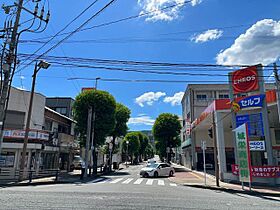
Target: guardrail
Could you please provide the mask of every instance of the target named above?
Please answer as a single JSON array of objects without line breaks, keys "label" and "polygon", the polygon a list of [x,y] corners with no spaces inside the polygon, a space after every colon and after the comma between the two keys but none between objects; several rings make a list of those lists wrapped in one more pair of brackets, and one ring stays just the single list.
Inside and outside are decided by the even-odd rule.
[{"label": "guardrail", "polygon": [[5,168],[1,168],[0,171],[0,181],[18,181],[20,173],[23,173],[23,180],[29,180],[30,184],[31,183],[33,179],[40,178],[50,177],[55,176],[55,181],[56,179],[57,181],[60,170],[56,169],[52,169],[34,170],[26,170],[22,171],[13,169]]}]

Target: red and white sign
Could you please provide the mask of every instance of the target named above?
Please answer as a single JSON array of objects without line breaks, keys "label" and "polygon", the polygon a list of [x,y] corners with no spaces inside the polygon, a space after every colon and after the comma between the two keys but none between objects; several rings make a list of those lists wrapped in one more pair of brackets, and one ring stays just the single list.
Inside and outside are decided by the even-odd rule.
[{"label": "red and white sign", "polygon": [[188,121],[186,121],[186,134],[188,137],[191,133],[191,123]]},{"label": "red and white sign", "polygon": [[257,68],[256,66],[252,66],[244,69],[238,70],[232,73],[232,83],[234,94],[248,92],[254,91],[259,89],[258,78]]},{"label": "red and white sign", "polygon": [[[280,177],[280,166],[252,166],[251,168],[252,176],[255,177],[267,177],[269,178]],[[233,174],[238,176],[239,174],[239,169],[238,165],[234,164],[232,164],[232,172]]]}]

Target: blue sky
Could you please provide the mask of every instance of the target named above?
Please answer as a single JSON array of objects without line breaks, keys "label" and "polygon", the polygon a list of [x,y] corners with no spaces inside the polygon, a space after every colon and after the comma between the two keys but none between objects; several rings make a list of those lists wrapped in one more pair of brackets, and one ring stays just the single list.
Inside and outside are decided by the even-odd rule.
[{"label": "blue sky", "polygon": [[[47,55],[89,58],[157,62],[207,64],[253,64],[260,63],[269,64],[278,60],[280,55],[279,49],[280,27],[279,17],[280,5],[277,0],[238,0],[232,1],[226,0],[195,0],[182,6],[183,0],[118,0],[101,14],[92,20],[86,27],[97,25],[107,22],[143,13],[151,12],[149,16],[145,16],[98,28],[77,33],[68,40],[99,40],[99,42],[73,43],[63,43]],[[110,92],[117,100],[130,108],[132,112],[129,126],[131,130],[150,129],[155,118],[162,112],[170,112],[181,116],[181,110],[180,100],[182,96],[182,92],[186,89],[187,83],[123,83],[99,81],[97,88]],[[66,78],[79,77],[94,78],[145,79],[184,80],[219,80],[226,81],[227,77],[217,78],[218,77],[160,75],[146,74],[131,72],[109,71],[99,69],[73,68],[64,67],[59,69],[53,65],[47,70],[41,70],[38,75],[36,91],[48,96],[58,96],[75,97],[80,91],[82,87],[89,87],[94,85],[94,81],[78,80],[70,81]],[[53,35],[61,29],[92,2],[88,0],[79,1],[73,0],[62,1],[42,0],[40,6],[44,4],[47,9],[49,3],[51,14],[50,22],[46,30],[42,33],[37,34],[31,33],[25,33],[21,36],[21,40],[32,40]],[[31,85],[31,75],[34,65],[30,65],[14,76],[14,86],[29,90]],[[108,1],[103,0],[98,2],[80,18],[68,27],[65,32],[73,31]],[[43,44],[21,43],[19,47],[19,53],[31,54]],[[164,7],[175,4],[179,4],[171,10],[160,10]],[[24,5],[30,9],[34,8],[34,4],[30,1]],[[2,23],[5,17],[3,10],[0,11],[0,23]],[[23,12],[22,21],[27,20],[31,17]],[[38,52],[42,53],[54,44],[53,42]],[[60,40],[63,36],[59,36],[54,40]],[[13,1],[1,1],[7,4]],[[134,41],[139,38],[145,41]]]}]

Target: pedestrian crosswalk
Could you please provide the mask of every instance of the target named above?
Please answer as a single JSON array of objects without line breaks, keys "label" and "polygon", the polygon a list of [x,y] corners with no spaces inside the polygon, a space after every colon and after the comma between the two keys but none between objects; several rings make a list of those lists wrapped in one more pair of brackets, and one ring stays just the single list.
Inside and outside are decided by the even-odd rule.
[{"label": "pedestrian crosswalk", "polygon": [[152,179],[134,178],[116,178],[116,179],[108,181],[108,183],[113,184],[126,184],[141,185],[139,184],[151,186],[151,185],[168,186],[175,187],[178,185],[174,183],[165,183],[165,180],[159,179]]}]

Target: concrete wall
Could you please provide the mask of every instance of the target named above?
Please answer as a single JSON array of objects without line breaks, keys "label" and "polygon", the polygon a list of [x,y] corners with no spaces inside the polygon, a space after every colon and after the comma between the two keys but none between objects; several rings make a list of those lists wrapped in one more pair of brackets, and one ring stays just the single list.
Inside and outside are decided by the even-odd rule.
[{"label": "concrete wall", "polygon": [[[27,118],[27,114],[29,106],[30,95],[29,91],[20,90],[12,87],[9,101],[8,110],[10,110],[17,111],[26,113],[25,115],[24,124],[26,124]],[[41,94],[35,93],[34,96],[33,100],[33,104],[30,127],[32,129],[42,129],[42,127],[44,123],[44,114],[45,102],[45,98],[46,97]]]}]

